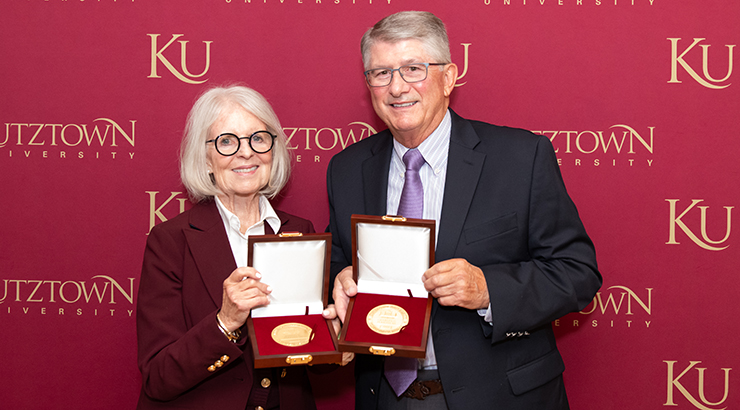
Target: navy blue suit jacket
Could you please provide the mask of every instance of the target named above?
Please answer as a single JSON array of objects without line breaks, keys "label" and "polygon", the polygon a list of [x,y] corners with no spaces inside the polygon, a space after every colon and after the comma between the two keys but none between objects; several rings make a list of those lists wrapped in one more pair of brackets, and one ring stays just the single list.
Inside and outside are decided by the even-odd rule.
[{"label": "navy blue suit jacket", "polygon": [[[493,325],[486,323],[475,310],[441,306],[434,300],[431,327],[437,361],[449,409],[559,409],[568,407],[562,382],[563,362],[555,343],[551,321],[588,305],[601,285],[594,248],[567,193],[551,143],[547,138],[526,131],[466,120],[452,112],[452,128],[444,196],[435,257],[437,261],[460,257],[483,270],[487,283],[493,316]],[[351,214],[385,215],[386,211],[387,181],[393,146],[391,133],[387,130],[349,146],[331,160],[327,173],[327,185],[330,207],[330,230],[333,236],[332,275],[351,264]],[[356,368],[356,408],[376,409],[376,395],[382,374],[382,358],[358,354]]]}]

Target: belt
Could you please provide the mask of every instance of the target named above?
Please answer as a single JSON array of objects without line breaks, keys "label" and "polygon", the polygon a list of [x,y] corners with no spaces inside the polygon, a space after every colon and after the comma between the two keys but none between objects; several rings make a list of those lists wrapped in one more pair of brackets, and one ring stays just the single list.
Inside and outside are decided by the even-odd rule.
[{"label": "belt", "polygon": [[434,380],[425,380],[423,381],[415,380],[401,396],[415,399],[420,400],[424,400],[425,397],[441,393],[443,392],[441,381],[438,379]]}]

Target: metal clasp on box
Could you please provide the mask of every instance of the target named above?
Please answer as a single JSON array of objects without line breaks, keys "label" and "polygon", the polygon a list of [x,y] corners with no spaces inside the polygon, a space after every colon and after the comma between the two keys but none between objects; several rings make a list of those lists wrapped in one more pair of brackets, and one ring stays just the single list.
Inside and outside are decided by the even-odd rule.
[{"label": "metal clasp on box", "polygon": [[277,235],[280,237],[299,237],[303,236],[303,234],[299,232],[284,232]]},{"label": "metal clasp on box", "polygon": [[392,215],[384,215],[386,216],[382,216],[382,220],[396,222],[404,222],[407,220],[406,218],[402,216]]},{"label": "metal clasp on box", "polygon": [[370,352],[375,355],[390,356],[394,354],[395,354],[395,350],[393,347],[373,346],[372,346],[368,348]]},{"label": "metal clasp on box", "polygon": [[286,362],[291,365],[300,364],[306,364],[312,361],[312,355],[308,354],[309,355],[306,355],[286,356]]}]

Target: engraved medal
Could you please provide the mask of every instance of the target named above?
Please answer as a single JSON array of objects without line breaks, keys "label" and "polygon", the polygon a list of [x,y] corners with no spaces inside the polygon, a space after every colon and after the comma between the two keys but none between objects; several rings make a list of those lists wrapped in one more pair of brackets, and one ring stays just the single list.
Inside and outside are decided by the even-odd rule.
[{"label": "engraved medal", "polygon": [[291,347],[302,346],[308,344],[313,336],[311,327],[300,323],[290,322],[275,327],[271,334],[272,339],[278,344]]},{"label": "engraved medal", "polygon": [[375,332],[380,334],[387,335],[395,334],[401,331],[409,322],[409,315],[402,307],[392,304],[383,304],[375,307],[369,312],[366,319],[368,327]]}]

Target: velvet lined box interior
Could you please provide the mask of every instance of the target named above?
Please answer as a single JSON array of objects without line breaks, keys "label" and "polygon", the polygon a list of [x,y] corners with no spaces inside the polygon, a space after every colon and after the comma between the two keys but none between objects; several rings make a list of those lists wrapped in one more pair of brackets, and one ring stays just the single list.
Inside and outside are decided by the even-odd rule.
[{"label": "velvet lined box interior", "polygon": [[[300,315],[296,316],[287,316],[256,318],[252,318],[252,322],[256,340],[257,348],[260,356],[307,354],[318,352],[334,352],[335,349],[331,334],[328,328],[326,320],[320,315]],[[313,329],[314,335],[313,339],[305,345],[301,346],[284,346],[274,341],[271,335],[274,328],[282,324],[291,322],[300,323],[305,325]]]},{"label": "velvet lined box interior", "polygon": [[[421,298],[362,293],[355,297],[350,319],[346,325],[344,341],[349,342],[358,342],[385,345],[399,345],[423,347],[424,324],[428,298]],[[371,309],[384,304],[393,304],[405,309],[409,316],[409,324],[398,333],[390,335],[379,334],[369,328],[367,324],[366,318]]]}]

